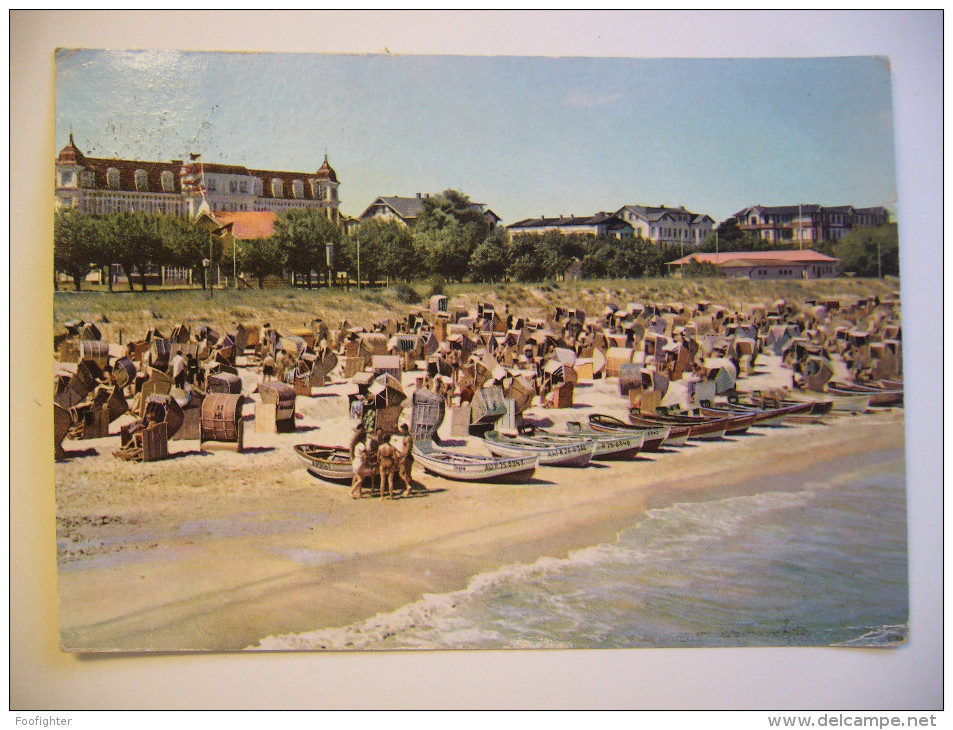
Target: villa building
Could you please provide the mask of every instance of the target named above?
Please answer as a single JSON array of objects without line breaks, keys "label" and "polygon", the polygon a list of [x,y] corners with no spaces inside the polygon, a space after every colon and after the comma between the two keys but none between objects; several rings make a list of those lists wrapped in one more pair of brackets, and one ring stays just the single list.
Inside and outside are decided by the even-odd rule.
[{"label": "villa building", "polygon": [[697,248],[713,230],[715,222],[711,216],[688,211],[684,206],[673,208],[660,205],[656,207],[640,205],[625,205],[616,214],[632,227],[635,234],[643,239],[666,246],[670,245]]},{"label": "villa building", "polygon": [[[375,218],[386,220],[396,220],[410,227],[414,224],[422,211],[424,200],[428,199],[431,194],[418,193],[413,197],[389,196],[381,196],[375,199],[359,217],[360,221]],[[473,202],[471,206],[482,214],[492,228],[501,223],[501,218],[488,208],[486,204]]]},{"label": "villa building", "polygon": [[815,243],[821,241],[835,241],[851,232],[854,228],[868,226],[876,227],[886,225],[889,221],[889,213],[884,207],[855,208],[850,205],[827,207],[815,204],[776,206],[763,206],[759,204],[741,210],[734,214],[741,230],[757,232],[762,240],[783,244]]}]

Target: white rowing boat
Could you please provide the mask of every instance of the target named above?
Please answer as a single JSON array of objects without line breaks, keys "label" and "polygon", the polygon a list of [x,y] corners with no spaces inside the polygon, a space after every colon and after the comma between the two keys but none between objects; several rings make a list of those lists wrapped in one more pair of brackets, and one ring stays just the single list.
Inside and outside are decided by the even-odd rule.
[{"label": "white rowing boat", "polygon": [[504,458],[473,455],[460,452],[437,448],[430,439],[414,443],[414,457],[427,472],[453,480],[473,482],[491,482],[514,483],[525,482],[533,476],[538,462],[538,457],[534,455],[525,455]]},{"label": "white rowing boat", "polygon": [[506,435],[496,431],[490,431],[484,435],[483,440],[488,450],[496,456],[512,457],[516,456],[537,455],[540,465],[572,467],[586,467],[592,459],[596,447],[595,442],[583,439],[566,441],[559,443],[531,437]]}]

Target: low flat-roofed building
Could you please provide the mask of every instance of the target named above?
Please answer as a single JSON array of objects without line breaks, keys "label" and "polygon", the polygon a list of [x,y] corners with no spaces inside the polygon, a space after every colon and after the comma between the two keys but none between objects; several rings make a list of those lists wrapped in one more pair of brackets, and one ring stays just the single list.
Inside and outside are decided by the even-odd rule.
[{"label": "low flat-roofed building", "polygon": [[714,265],[723,276],[734,279],[768,280],[832,278],[839,274],[840,260],[809,249],[793,251],[764,251],[709,253],[694,253],[666,264],[673,267],[681,267],[693,264]]}]

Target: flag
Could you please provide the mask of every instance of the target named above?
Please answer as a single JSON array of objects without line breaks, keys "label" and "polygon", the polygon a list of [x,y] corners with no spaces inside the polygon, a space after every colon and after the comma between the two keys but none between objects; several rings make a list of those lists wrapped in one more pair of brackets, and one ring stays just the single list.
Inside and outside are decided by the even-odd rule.
[{"label": "flag", "polygon": [[206,192],[204,182],[204,167],[200,160],[202,154],[198,153],[189,153],[190,162],[182,166],[180,173],[182,177],[182,188],[183,192],[187,192],[204,194]]}]

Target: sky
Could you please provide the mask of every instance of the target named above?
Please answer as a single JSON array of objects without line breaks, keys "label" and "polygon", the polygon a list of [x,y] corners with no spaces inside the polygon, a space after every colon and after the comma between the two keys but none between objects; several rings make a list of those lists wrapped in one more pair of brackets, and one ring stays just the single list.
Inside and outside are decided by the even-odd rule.
[{"label": "sky", "polygon": [[874,57],[783,59],[670,59],[356,55],[60,50],[57,54],[55,143],[60,150],[72,130],[77,146],[89,156],[165,161],[200,152],[204,161],[313,173],[327,154],[339,177],[342,212],[357,216],[380,195],[408,196],[454,188],[491,207],[506,224],[537,216],[588,215],[632,204],[679,206],[721,220],[750,205],[817,204],[897,207],[890,72],[887,59]]}]

